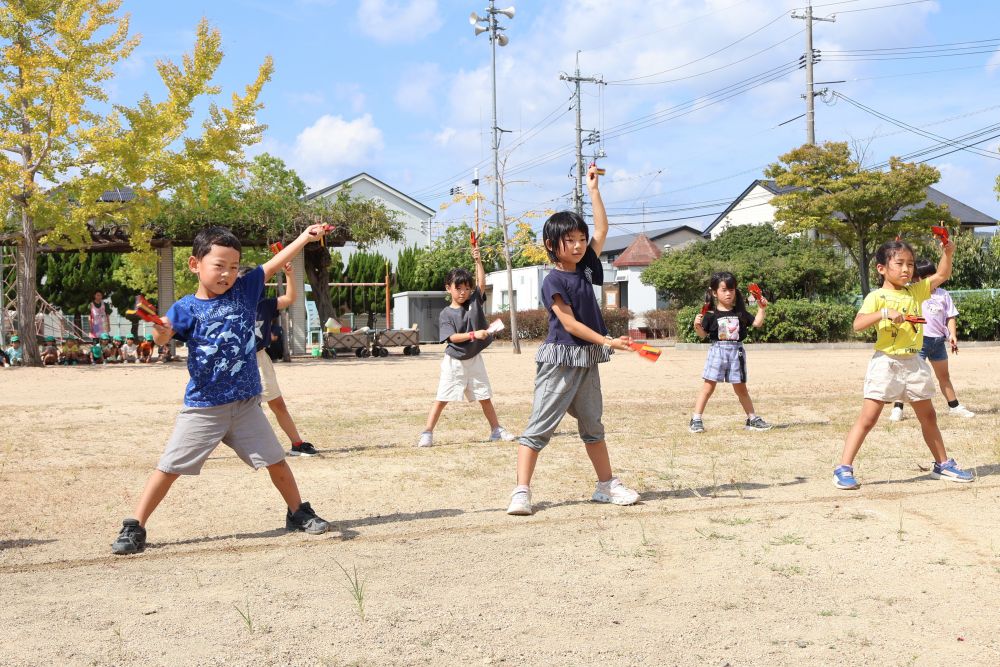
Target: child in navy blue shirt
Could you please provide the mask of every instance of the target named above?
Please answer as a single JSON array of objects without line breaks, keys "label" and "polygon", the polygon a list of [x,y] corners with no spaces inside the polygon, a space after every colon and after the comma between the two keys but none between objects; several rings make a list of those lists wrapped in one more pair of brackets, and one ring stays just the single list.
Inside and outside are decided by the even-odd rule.
[{"label": "child in navy blue shirt", "polygon": [[612,349],[630,352],[629,337],[609,338],[593,286],[603,284],[603,271],[599,256],[608,233],[608,220],[599,191],[597,168],[591,164],[587,182],[593,206],[594,236],[588,240],[589,230],[584,220],[574,212],[557,212],[544,223],[543,239],[547,252],[556,267],[543,280],[542,294],[549,318],[549,335],[536,353],[537,370],[532,415],[519,440],[517,463],[517,483],[506,513],[513,515],[532,514],[530,482],[539,453],[547,444],[559,423],[567,413],[577,419],[579,433],[599,480],[591,500],[620,505],[632,505],[639,499],[639,494],[623,485],[612,473],[602,421],[603,401],[597,364],[609,361]]},{"label": "child in navy blue shirt", "polygon": [[319,535],[330,528],[301,497],[292,472],[285,461],[285,454],[260,407],[261,382],[256,361],[255,323],[257,306],[266,281],[288,262],[309,242],[319,240],[326,232],[321,224],[309,227],[297,239],[263,265],[237,279],[241,255],[241,242],[225,227],[208,227],[195,237],[188,268],[199,277],[197,293],[183,297],[170,308],[160,325],[153,324],[156,345],[165,345],[172,337],[187,343],[190,380],[185,391],[184,404],[157,468],[150,476],[135,508],[135,518],[126,519],[112,550],[114,554],[131,554],[144,550],[146,538],[145,523],[180,475],[197,475],[206,459],[221,441],[233,449],[243,461],[255,469],[267,467],[272,482],[287,503],[286,528]]}]

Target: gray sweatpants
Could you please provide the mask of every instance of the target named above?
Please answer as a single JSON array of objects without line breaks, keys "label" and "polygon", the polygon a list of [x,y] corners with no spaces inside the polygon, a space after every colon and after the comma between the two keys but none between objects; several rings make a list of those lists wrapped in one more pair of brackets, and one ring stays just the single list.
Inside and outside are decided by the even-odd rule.
[{"label": "gray sweatpants", "polygon": [[577,419],[579,434],[584,443],[591,444],[605,440],[605,431],[601,420],[603,409],[603,400],[598,366],[584,367],[562,366],[537,362],[536,379],[532,413],[528,423],[519,439],[519,443],[538,451],[545,447],[566,413]]}]

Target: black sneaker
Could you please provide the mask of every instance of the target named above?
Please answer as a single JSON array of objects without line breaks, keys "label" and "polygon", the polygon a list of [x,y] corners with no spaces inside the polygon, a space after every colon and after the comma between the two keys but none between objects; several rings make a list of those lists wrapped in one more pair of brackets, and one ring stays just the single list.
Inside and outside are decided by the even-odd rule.
[{"label": "black sneaker", "polygon": [[317,456],[319,453],[310,442],[302,442],[297,444],[293,444],[289,452],[289,456],[307,456],[305,457]]},{"label": "black sneaker", "polygon": [[330,526],[329,523],[317,516],[317,515],[308,502],[303,502],[295,512],[287,511],[286,516],[286,530],[293,531],[303,531],[307,533],[316,535],[324,533],[328,531]]},{"label": "black sneaker", "polygon": [[691,418],[689,426],[689,431],[692,433],[701,433],[705,432],[705,430],[702,419]]},{"label": "black sneaker", "polygon": [[747,418],[745,425],[745,430],[765,431],[770,430],[773,426],[757,415],[754,419]]},{"label": "black sneaker", "polygon": [[112,545],[112,552],[117,555],[126,555],[138,553],[144,550],[146,543],[146,530],[140,525],[138,520],[134,519],[125,519],[121,530],[118,537]]}]

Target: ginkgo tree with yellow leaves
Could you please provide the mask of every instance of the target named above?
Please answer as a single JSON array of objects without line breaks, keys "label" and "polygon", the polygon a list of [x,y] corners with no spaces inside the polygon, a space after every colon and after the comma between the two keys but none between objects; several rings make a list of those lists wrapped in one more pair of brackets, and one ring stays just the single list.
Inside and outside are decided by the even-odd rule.
[{"label": "ginkgo tree with yellow leaves", "polygon": [[[211,82],[223,58],[220,33],[203,20],[198,26],[192,51],[178,63],[159,61],[156,68],[165,90],[162,102],[145,95],[133,106],[108,105],[107,89],[116,65],[131,55],[141,38],[129,35],[129,15],[119,13],[122,0],[10,0],[0,2],[0,220],[17,238],[17,320],[27,363],[39,363],[33,320],[36,298],[36,261],[40,242],[71,249],[89,247],[92,228],[115,224],[127,230],[133,248],[147,247],[152,234],[148,221],[156,215],[167,192],[174,201],[198,200],[201,188],[220,166],[236,167],[244,161],[244,147],[259,141],[263,128],[256,120],[260,94],[273,69],[270,57],[259,66],[255,79],[241,93],[233,93],[226,108],[210,102],[199,132],[191,132],[192,119],[199,110],[197,104],[222,92]],[[136,193],[129,202],[101,202],[102,192],[128,186]]]}]

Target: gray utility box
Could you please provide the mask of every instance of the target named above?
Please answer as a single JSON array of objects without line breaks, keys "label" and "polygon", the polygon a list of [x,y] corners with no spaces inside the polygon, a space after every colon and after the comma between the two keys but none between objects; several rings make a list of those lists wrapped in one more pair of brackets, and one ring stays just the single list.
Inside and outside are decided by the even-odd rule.
[{"label": "gray utility box", "polygon": [[396,329],[410,329],[415,323],[418,327],[420,343],[436,343],[440,341],[439,332],[439,315],[442,309],[448,306],[448,293],[444,291],[410,291],[393,294],[393,313],[392,322]]}]

